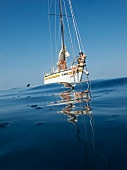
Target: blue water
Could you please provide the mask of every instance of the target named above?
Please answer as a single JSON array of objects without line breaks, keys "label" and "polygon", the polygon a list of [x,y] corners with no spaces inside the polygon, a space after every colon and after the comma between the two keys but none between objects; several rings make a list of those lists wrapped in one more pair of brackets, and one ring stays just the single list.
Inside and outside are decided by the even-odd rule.
[{"label": "blue water", "polygon": [[118,170],[127,170],[127,93],[127,78],[117,78],[119,79],[101,80],[91,81],[91,83],[73,84],[53,84],[34,87],[16,88],[4,91],[0,91],[0,170]]}]

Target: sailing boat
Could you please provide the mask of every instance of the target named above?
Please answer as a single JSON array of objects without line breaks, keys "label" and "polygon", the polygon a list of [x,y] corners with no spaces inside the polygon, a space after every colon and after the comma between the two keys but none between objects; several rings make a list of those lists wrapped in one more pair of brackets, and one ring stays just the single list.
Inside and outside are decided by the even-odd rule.
[{"label": "sailing boat", "polygon": [[[56,65],[52,67],[52,69],[46,73],[44,73],[44,84],[48,84],[53,83],[60,82],[77,83],[82,82],[83,76],[84,73],[86,76],[86,81],[88,81],[88,76],[89,74],[86,67],[86,61],[85,63],[86,55],[81,51],[84,51],[81,39],[76,21],[72,6],[71,0],[70,0],[58,0],[54,2],[58,5],[59,9],[59,14],[51,14],[49,13],[50,16],[53,15],[56,17],[59,17],[60,31],[60,35],[61,43],[60,41],[61,46],[59,52],[56,54],[58,59],[57,60]],[[67,51],[67,46],[65,38],[65,22],[67,25],[70,39],[69,46],[71,43],[72,49],[72,55],[69,54],[71,53]],[[74,48],[73,40],[74,34],[72,37],[71,32],[73,29],[77,40],[77,46],[75,47]],[[69,20],[71,17],[73,28],[72,30],[69,25]],[[80,55],[81,56],[76,57],[75,53],[76,49]],[[71,61],[69,62],[68,63],[68,58],[71,58]],[[67,3],[68,7],[69,10],[66,9],[66,5]],[[70,13],[69,14],[66,12],[70,11]],[[66,14],[63,14],[63,10],[65,13]],[[66,17],[66,22],[64,21],[65,19]],[[78,50],[77,49],[78,46]]]}]

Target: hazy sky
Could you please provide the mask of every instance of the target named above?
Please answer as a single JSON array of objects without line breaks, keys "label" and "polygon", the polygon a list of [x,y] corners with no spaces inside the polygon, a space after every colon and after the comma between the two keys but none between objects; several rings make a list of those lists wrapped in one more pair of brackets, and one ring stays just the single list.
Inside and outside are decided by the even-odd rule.
[{"label": "hazy sky", "polygon": [[[51,66],[50,44],[50,40],[48,26],[48,0],[0,0],[0,90],[5,89],[16,87],[24,87],[29,83],[34,86],[43,84],[43,71],[44,71]],[[87,56],[87,64],[88,70],[90,74],[90,79],[100,79],[122,77],[127,77],[127,8],[127,0],[72,0],[73,9],[74,9],[80,33],[85,49]]]}]

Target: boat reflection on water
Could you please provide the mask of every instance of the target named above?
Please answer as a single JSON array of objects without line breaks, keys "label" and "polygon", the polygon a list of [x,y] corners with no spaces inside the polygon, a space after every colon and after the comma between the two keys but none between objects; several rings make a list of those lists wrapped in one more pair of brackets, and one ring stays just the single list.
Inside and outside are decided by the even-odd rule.
[{"label": "boat reflection on water", "polygon": [[[108,169],[107,162],[104,155],[99,151],[95,148],[95,143],[94,138],[95,134],[94,121],[92,113],[91,100],[91,95],[90,86],[89,82],[84,84],[76,84],[76,85],[64,82],[66,83],[61,82],[63,83],[59,83],[64,85],[64,91],[60,92],[59,91],[59,95],[60,99],[54,102],[49,104],[51,106],[58,106],[57,111],[57,113],[66,115],[67,117],[67,121],[71,123],[73,123],[76,128],[76,132],[75,134],[77,139],[83,148],[83,150],[85,158],[84,163],[86,167],[84,168],[89,169],[102,169],[106,170]],[[92,165],[91,163],[92,160]]]},{"label": "boat reflection on water", "polygon": [[88,114],[92,114],[91,101],[91,96],[89,87],[88,85],[86,90],[85,88],[84,91],[82,86],[77,90],[75,90],[75,87],[69,83],[60,83],[65,85],[63,86],[66,88],[68,88],[69,86],[70,89],[60,93],[61,94],[59,94],[62,100],[57,102],[57,104],[60,103],[58,104],[63,104],[66,106],[58,113],[62,113],[67,115],[68,117],[67,121],[70,121],[77,122],[78,119],[77,119],[79,115]]}]

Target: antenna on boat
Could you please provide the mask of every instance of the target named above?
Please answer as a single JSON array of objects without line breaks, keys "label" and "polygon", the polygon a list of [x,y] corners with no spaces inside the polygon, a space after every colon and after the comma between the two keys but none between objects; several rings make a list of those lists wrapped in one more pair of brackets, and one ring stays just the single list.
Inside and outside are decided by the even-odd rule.
[{"label": "antenna on boat", "polygon": [[64,53],[65,49],[64,38],[64,30],[63,19],[62,15],[63,17],[62,12],[62,5],[61,0],[59,0],[60,16],[61,28],[62,44],[63,55],[63,59],[65,62],[65,51]]}]

